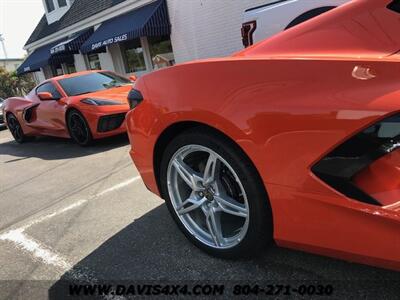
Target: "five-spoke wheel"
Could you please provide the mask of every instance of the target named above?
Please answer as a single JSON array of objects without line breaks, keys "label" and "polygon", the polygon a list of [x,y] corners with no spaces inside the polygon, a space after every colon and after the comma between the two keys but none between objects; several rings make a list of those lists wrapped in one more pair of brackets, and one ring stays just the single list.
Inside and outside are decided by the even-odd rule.
[{"label": "five-spoke wheel", "polygon": [[198,145],[188,145],[179,149],[170,160],[167,177],[169,193],[174,208],[185,227],[198,239],[211,247],[220,248],[229,248],[238,244],[246,234],[249,221],[249,216],[247,196],[239,177],[230,165],[218,154],[209,148]]},{"label": "five-spoke wheel", "polygon": [[263,244],[261,240],[271,240],[271,219],[269,205],[265,190],[254,168],[237,148],[224,138],[205,133],[189,131],[174,139],[167,147],[162,161],[160,174],[162,194],[165,199],[172,214],[182,230],[195,244],[213,254],[221,256],[234,256],[243,255],[244,250],[251,252]]}]

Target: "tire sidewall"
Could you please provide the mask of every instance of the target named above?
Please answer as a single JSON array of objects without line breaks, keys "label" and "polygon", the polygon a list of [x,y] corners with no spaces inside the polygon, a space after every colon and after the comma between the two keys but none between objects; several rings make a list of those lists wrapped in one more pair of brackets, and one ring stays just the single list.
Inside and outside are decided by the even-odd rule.
[{"label": "tire sidewall", "polygon": [[[249,160],[243,154],[238,151],[237,146],[222,136],[218,136],[210,133],[190,130],[180,135],[171,141],[164,152],[160,168],[160,179],[161,195],[166,201],[167,206],[170,212],[178,226],[188,239],[192,241],[199,248],[215,256],[226,258],[248,257],[257,254],[266,244],[272,240],[272,216],[268,198],[264,187],[260,181],[257,171]],[[202,243],[189,232],[182,223],[177,214],[172,204],[169,194],[167,182],[167,171],[170,160],[173,156],[180,148],[189,144],[205,146],[216,152],[230,164],[238,176],[247,194],[250,215],[248,228],[245,236],[240,243],[231,248],[225,249],[219,249],[213,248]]]}]

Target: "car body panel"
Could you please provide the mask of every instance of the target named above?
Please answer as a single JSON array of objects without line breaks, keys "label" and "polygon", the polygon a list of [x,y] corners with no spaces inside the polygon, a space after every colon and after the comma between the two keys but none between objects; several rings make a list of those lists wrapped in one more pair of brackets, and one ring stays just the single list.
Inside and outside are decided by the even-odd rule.
[{"label": "car body panel", "polygon": [[[37,86],[25,97],[16,97],[7,99],[4,108],[6,114],[10,112],[17,116],[20,123],[25,134],[29,136],[44,135],[66,138],[70,138],[66,122],[66,114],[69,109],[75,109],[83,114],[91,130],[94,139],[112,136],[126,132],[125,122],[117,129],[106,132],[98,132],[97,128],[100,117],[116,114],[125,113],[130,109],[127,100],[127,96],[131,88],[131,85],[124,86],[82,95],[68,97],[59,83],[59,80],[92,73],[98,71],[86,71],[78,73],[60,76],[42,82],[38,87],[47,82],[51,82],[57,89],[61,96],[60,100],[50,100],[44,101],[39,99],[36,93]],[[115,105],[97,106],[84,104],[80,101],[87,98],[107,99],[120,102],[120,105]],[[24,112],[33,107],[33,114],[32,119],[29,123],[24,118]]]},{"label": "car body panel", "polygon": [[289,25],[293,21],[298,17],[312,10],[324,7],[336,7],[350,1],[348,0],[288,0],[282,1],[270,0],[264,5],[246,10],[243,17],[243,23],[254,21],[256,21],[257,27],[253,34],[253,39],[254,43],[261,41],[278,33],[285,30]]},{"label": "car body panel", "polygon": [[400,18],[400,14],[387,8],[393,0],[354,0],[309,21],[298,25],[237,53],[238,56],[263,56],[306,57],[376,57],[384,57],[397,53],[400,49],[400,37],[398,33],[398,25]]},{"label": "car body panel", "polygon": [[[324,23],[328,28],[338,26],[337,18],[347,22],[343,15],[352,18],[358,14],[376,16],[380,14],[391,17],[397,21],[400,15],[383,12],[381,8],[391,1],[369,1],[359,0],[343,6],[303,25],[298,26],[297,36],[305,51],[289,52],[289,41],[295,39],[293,33],[296,28],[266,42],[261,43],[231,57],[186,63],[145,75],[136,82],[134,88],[140,91],[144,100],[127,115],[128,133],[132,147],[130,154],[146,185],[151,191],[161,196],[157,181],[158,172],[155,167],[157,143],[166,131],[178,124],[203,124],[221,132],[235,142],[253,163],[265,185],[273,212],[274,238],[280,246],[291,247],[359,262],[400,270],[400,198],[387,206],[371,205],[343,195],[316,176],[310,169],[319,161],[339,145],[379,121],[400,112],[400,62],[397,56],[390,55],[400,41],[400,37],[393,38],[390,50],[362,51],[357,37],[344,42],[347,47],[335,47],[328,56],[325,50],[319,53],[320,45],[312,47],[310,31],[315,30],[318,37]],[[384,27],[394,21],[380,18]],[[350,51],[353,41],[358,52]],[[383,39],[395,32],[391,30]],[[275,50],[281,48],[282,55]],[[368,38],[363,32],[361,37]],[[266,49],[263,55],[260,49]]]},{"label": "car body panel", "polygon": [[31,123],[24,122],[25,127],[28,134],[29,130],[29,126],[38,132],[42,132],[42,134],[55,136],[68,137],[66,130],[65,123],[65,114],[67,107],[67,102],[65,97],[64,97],[57,101],[43,101],[39,99],[35,92],[32,92],[28,94],[27,98],[32,101],[32,104],[24,108],[24,110],[37,106],[34,110],[36,114]]}]

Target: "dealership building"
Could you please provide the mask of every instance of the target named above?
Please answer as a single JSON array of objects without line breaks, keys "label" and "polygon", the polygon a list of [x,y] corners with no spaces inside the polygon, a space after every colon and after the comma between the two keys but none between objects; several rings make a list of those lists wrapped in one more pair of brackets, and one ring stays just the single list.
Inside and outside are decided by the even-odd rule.
[{"label": "dealership building", "polygon": [[19,74],[32,73],[37,82],[54,76],[86,70],[102,69],[109,70],[125,75],[135,74],[139,75],[156,69],[191,60],[204,58],[225,56],[242,49],[241,33],[242,15],[247,8],[271,2],[271,0],[42,0],[46,12],[24,46],[28,53],[28,57],[18,69]]}]

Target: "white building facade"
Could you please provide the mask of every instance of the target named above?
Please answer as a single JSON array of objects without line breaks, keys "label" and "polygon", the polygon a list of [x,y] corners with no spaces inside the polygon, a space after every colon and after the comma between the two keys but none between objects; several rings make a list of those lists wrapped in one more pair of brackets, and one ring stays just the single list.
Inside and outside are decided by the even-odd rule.
[{"label": "white building facade", "polygon": [[24,60],[20,58],[0,58],[0,68],[2,68],[9,72],[13,72],[17,70],[17,69],[21,64]]},{"label": "white building facade", "polygon": [[[277,0],[109,0],[101,1],[103,7],[96,7],[100,1],[90,0],[43,0],[46,13],[24,47],[30,55],[18,71],[20,74],[32,72],[37,82],[58,75],[92,69],[111,70],[123,75],[135,74],[140,75],[160,67],[154,63],[161,58],[169,57],[162,66],[198,59],[226,56],[242,49],[241,29],[243,14],[246,9],[272,2]],[[71,44],[76,47],[70,53],[58,55],[57,51]],[[156,7],[160,2],[160,8],[151,15],[151,7]],[[123,34],[123,28],[129,28],[133,29],[127,34]],[[102,40],[113,34],[112,30],[117,30],[112,39]],[[78,35],[77,41],[67,43]],[[165,31],[167,21],[170,29]],[[142,24],[147,17],[148,24]]]}]

